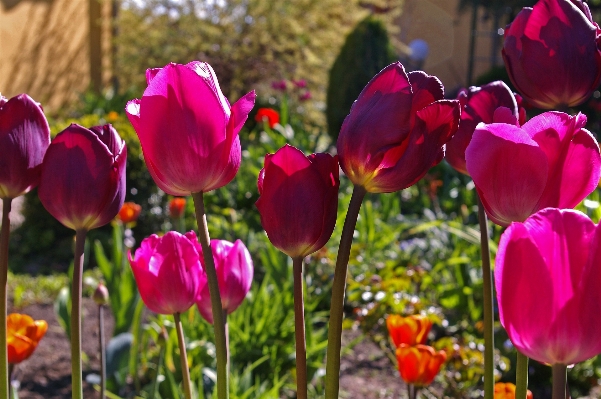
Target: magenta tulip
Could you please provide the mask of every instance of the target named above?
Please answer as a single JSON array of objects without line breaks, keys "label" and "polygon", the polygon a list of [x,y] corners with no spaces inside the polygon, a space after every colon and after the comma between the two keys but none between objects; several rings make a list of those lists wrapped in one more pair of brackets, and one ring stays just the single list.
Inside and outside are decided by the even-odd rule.
[{"label": "magenta tulip", "polygon": [[[488,123],[492,123],[495,110],[499,107],[507,107],[518,120],[520,117],[520,111],[514,95],[504,82],[500,81],[497,81],[478,87],[473,86],[468,89],[462,89],[458,96],[462,109],[460,121],[458,130],[451,140],[447,143],[445,159],[455,169],[461,173],[468,174],[465,164],[465,151],[471,139],[476,126],[481,122]],[[525,111],[521,109],[524,119],[525,117]]]},{"label": "magenta tulip", "polygon": [[[225,314],[229,314],[238,308],[245,298],[251,287],[254,272],[253,263],[248,250],[242,242],[238,239],[234,244],[225,240],[211,240],[211,248],[215,263],[222,303]],[[213,324],[213,317],[208,284],[204,284],[200,289],[196,303],[201,314],[209,323]]]},{"label": "magenta tulip", "polygon": [[292,258],[304,257],[322,248],[330,238],[336,223],[338,201],[339,173],[337,158],[323,153],[306,156],[299,150],[287,144],[274,154],[266,154],[264,167],[259,174],[258,187],[260,196],[256,203],[261,216],[262,225],[273,245]]},{"label": "magenta tulip", "polygon": [[601,76],[601,30],[593,20],[588,5],[580,0],[541,0],[531,8],[524,8],[505,31],[505,43],[502,51],[508,73],[517,90],[534,106],[545,109],[563,108],[583,103],[598,87]]},{"label": "magenta tulip", "polygon": [[26,94],[22,94],[8,100],[0,95],[0,199],[12,199],[28,192],[40,183],[41,166],[44,155],[50,143],[50,131],[48,123],[40,105]]},{"label": "magenta tulip", "polygon": [[207,192],[223,186],[230,182],[238,171],[241,159],[240,141],[238,134],[254,105],[255,95],[254,91],[248,93],[231,107],[221,90],[214,72],[209,64],[195,61],[186,65],[170,64],[162,68],[147,70],[146,76],[148,85],[141,99],[132,100],[127,104],[126,112],[140,140],[146,164],[157,185],[166,193],[177,196],[186,196],[198,192]]},{"label": "magenta tulip", "polygon": [[189,232],[184,235],[174,231],[170,231],[161,237],[153,234],[142,241],[140,248],[136,249],[134,258],[129,251],[128,257],[141,297],[145,304],[151,311],[161,314],[170,314],[186,312],[194,304],[201,286],[207,281],[201,264],[202,250],[195,232]]},{"label": "magenta tulip", "polygon": [[337,143],[338,153],[342,170],[355,185],[362,186],[369,192],[393,192],[409,187],[421,179],[430,168],[440,162],[444,155],[444,146],[458,129],[460,113],[459,101],[453,100],[443,100],[444,90],[440,81],[435,77],[426,75],[423,71],[417,71],[406,74],[403,65],[397,62],[386,67],[369,82],[353,105],[343,124]]},{"label": "magenta tulip", "polygon": [[533,118],[521,127],[517,126],[515,119],[507,108],[499,108],[495,114],[495,121],[504,121],[508,123],[479,124],[466,151],[466,161],[467,169],[475,184],[487,214],[494,223],[504,226],[508,225],[513,221],[523,221],[531,215],[546,207],[573,208],[597,187],[601,172],[601,159],[597,142],[591,134],[585,129],[586,117],[581,114],[573,117],[561,112],[547,112]]},{"label": "magenta tulip", "polygon": [[124,202],[126,178],[125,172],[127,156],[126,145],[114,128],[109,124],[88,129],[76,124],[72,124],[56,136],[50,145],[43,160],[41,180],[38,191],[39,198],[48,212],[65,226],[75,230],[90,230],[107,224],[118,214]]},{"label": "magenta tulip", "polygon": [[495,278],[501,322],[515,347],[523,354],[540,362],[567,365],[583,361],[601,353],[601,291],[598,286],[601,281],[601,227],[595,224],[585,215],[577,211],[548,208],[537,213],[522,223],[512,223],[501,238],[496,258]]}]

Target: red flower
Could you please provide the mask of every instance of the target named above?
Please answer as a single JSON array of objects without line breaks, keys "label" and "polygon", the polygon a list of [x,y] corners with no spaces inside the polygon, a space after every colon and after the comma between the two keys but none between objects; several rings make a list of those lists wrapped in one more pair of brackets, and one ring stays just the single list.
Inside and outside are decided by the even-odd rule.
[{"label": "red flower", "polygon": [[336,222],[339,183],[337,158],[327,154],[313,154],[307,158],[300,150],[286,144],[274,154],[268,154],[265,158],[265,165],[259,174],[258,185],[260,196],[256,203],[261,216],[261,222],[272,244],[290,257],[304,257],[322,248],[330,238]]},{"label": "red flower", "polygon": [[390,315],[386,320],[387,328],[396,348],[403,344],[412,345],[421,344],[425,344],[432,325],[432,323],[427,317],[419,315],[412,315],[407,317],[403,317],[399,315]]},{"label": "red flower", "polygon": [[177,197],[170,200],[169,205],[169,213],[172,218],[177,219],[181,217],[185,211],[186,202],[186,198],[181,197]]},{"label": "red flower", "polygon": [[267,122],[271,129],[277,124],[278,124],[280,120],[278,112],[276,110],[269,108],[259,108],[255,118],[256,122]]}]

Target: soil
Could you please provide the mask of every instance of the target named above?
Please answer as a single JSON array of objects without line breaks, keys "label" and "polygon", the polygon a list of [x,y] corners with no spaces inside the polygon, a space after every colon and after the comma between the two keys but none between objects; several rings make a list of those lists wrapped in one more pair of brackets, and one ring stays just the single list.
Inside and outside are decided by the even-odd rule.
[{"label": "soil", "polygon": [[[20,381],[19,395],[20,399],[67,399],[71,397],[71,378],[70,345],[66,335],[56,318],[52,305],[36,304],[20,309],[9,309],[9,312],[25,313],[37,320],[46,320],[49,325],[48,331],[31,357],[27,360],[17,365],[12,378]],[[365,339],[354,346],[352,350],[343,355],[341,362],[340,398],[382,399],[403,397],[401,393],[406,389],[396,370],[381,350],[371,341]],[[83,385],[85,399],[99,398],[100,394],[89,384],[85,382],[85,376],[90,373],[99,373],[97,305],[90,298],[84,298],[82,310],[83,317],[82,330],[82,347],[88,358],[83,365],[84,380]],[[105,333],[108,338],[112,332],[113,322],[108,308],[105,312]],[[343,346],[359,336],[357,331],[343,331]]]}]

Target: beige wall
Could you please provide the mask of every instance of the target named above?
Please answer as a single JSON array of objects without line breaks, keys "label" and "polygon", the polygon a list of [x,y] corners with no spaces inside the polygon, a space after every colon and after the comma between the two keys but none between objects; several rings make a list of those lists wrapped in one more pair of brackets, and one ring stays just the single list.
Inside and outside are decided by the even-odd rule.
[{"label": "beige wall", "polygon": [[[471,9],[460,14],[457,12],[458,0],[405,0],[402,16],[399,21],[401,41],[408,44],[411,40],[419,38],[427,41],[430,48],[430,53],[423,67],[424,71],[441,79],[447,91],[465,86],[467,78]],[[480,11],[478,21],[478,31],[476,51],[476,61],[474,65],[474,78],[491,68],[491,38],[485,34],[493,30],[491,20],[486,21]],[[503,64],[499,46],[497,63]]]},{"label": "beige wall", "polygon": [[[90,40],[90,2],[99,0],[0,0],[0,93],[9,98],[24,92],[41,103],[46,111],[52,113],[59,111],[62,106],[78,101],[78,95],[90,87],[92,73],[90,59],[101,60],[96,62],[104,65],[94,65],[102,71],[100,84],[109,80],[110,60],[103,53],[107,53],[107,43],[110,39],[107,19],[93,18],[96,24],[105,22],[102,38],[94,37],[97,43],[92,44]],[[98,7],[96,12],[105,13],[110,12],[109,2],[105,2]],[[90,53],[91,43],[94,50]]]}]

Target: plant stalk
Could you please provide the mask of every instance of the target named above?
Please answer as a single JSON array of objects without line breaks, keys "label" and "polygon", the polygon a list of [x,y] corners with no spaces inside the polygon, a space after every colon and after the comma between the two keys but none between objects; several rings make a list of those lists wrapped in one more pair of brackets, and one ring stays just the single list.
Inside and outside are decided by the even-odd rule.
[{"label": "plant stalk", "polygon": [[494,319],[493,296],[493,278],[490,258],[489,239],[487,219],[483,204],[478,196],[478,215],[479,219],[483,284],[483,304],[484,326],[484,399],[493,399],[494,395]]},{"label": "plant stalk", "polygon": [[100,395],[101,399],[106,399],[106,370],[105,347],[104,320],[104,305],[98,305],[98,314],[99,336],[100,359],[101,375],[101,390]]},{"label": "plant stalk", "polygon": [[7,347],[7,300],[8,260],[9,241],[10,229],[10,213],[12,202],[12,198],[2,198],[3,209],[2,218],[2,224],[0,234],[0,300],[2,304],[2,310],[0,310],[0,397],[8,397],[9,393],[9,375]]},{"label": "plant stalk", "polygon": [[308,387],[307,374],[306,347],[305,332],[304,302],[303,285],[304,281],[303,274],[303,257],[295,257],[293,261],[294,291],[295,332],[296,348],[296,369],[297,391],[297,399],[307,399],[307,385]]},{"label": "plant stalk", "polygon": [[83,229],[76,230],[75,248],[74,265],[71,298],[72,302],[71,317],[71,353],[72,375],[72,399],[83,399],[82,374],[82,368],[81,353],[82,349],[81,328],[81,312],[82,290],[82,278],[84,262],[84,252],[87,230]]},{"label": "plant stalk", "polygon": [[218,399],[225,399],[229,398],[229,371],[227,341],[225,330],[225,321],[214,260],[210,244],[210,239],[206,217],[203,196],[203,192],[192,193],[198,226],[199,236],[199,240],[202,246],[205,269],[207,276],[212,307],[216,351],[217,369],[217,381]]},{"label": "plant stalk", "polygon": [[352,244],[353,235],[356,224],[363,199],[367,192],[363,186],[355,186],[353,190],[342,233],[337,258],[332,289],[332,294],[328,338],[326,370],[326,383],[325,399],[338,399],[339,395],[339,385],[341,340],[345,291],[349,257]]},{"label": "plant stalk", "polygon": [[562,364],[553,364],[552,367],[552,399],[566,399],[567,395],[566,394],[567,372],[567,366]]},{"label": "plant stalk", "polygon": [[182,372],[182,376],[184,389],[185,399],[192,399],[190,375],[187,358],[187,353],[185,343],[185,339],[179,312],[174,313],[174,317],[177,334],[180,353],[181,366]]},{"label": "plant stalk", "polygon": [[516,388],[515,399],[526,399],[527,395],[528,379],[528,364],[529,360],[527,356],[517,351],[517,356],[516,379]]},{"label": "plant stalk", "polygon": [[165,345],[162,345],[160,349],[157,364],[156,374],[152,384],[151,393],[150,399],[156,399],[157,394],[158,390],[158,380],[160,373],[160,368],[163,362],[163,359],[165,351]]}]

